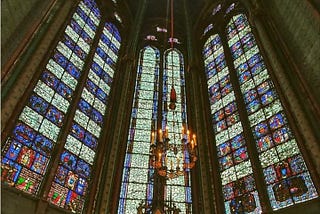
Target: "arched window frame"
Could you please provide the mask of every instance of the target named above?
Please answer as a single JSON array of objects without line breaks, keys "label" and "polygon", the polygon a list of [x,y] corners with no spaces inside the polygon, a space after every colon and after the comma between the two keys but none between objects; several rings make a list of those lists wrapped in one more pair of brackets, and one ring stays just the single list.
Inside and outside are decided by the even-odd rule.
[{"label": "arched window frame", "polygon": [[[227,39],[227,31],[226,29],[229,22],[233,17],[239,14],[244,14],[247,18],[250,17],[248,13],[244,8],[238,1],[234,1],[235,7],[227,13],[224,13],[228,7],[232,2],[230,1],[229,3],[224,5],[221,11],[216,12],[218,15],[209,18],[207,25],[202,27],[205,29],[209,29],[205,27],[210,26],[213,22],[213,29],[205,31],[202,36],[202,40],[203,44],[208,41],[208,38],[216,33],[224,37],[225,44],[228,44]],[[263,185],[259,185],[258,189],[263,189],[262,191],[260,190],[259,195],[262,196],[261,200],[263,205],[262,210],[267,211],[276,210],[286,208],[291,206],[294,210],[294,205],[301,203],[298,199],[293,204],[286,206],[279,203],[274,202],[274,196],[267,194],[271,192],[267,190],[265,183]],[[298,154],[302,155],[305,151],[300,141],[301,141],[299,134],[294,124],[292,124],[289,112],[285,108],[286,103],[281,94],[278,86],[275,84],[273,87],[277,94],[277,96],[275,99],[281,100],[282,110],[286,116],[285,116],[288,120],[283,127],[287,125],[290,126],[290,136],[294,132],[295,136],[291,139],[296,139],[297,143],[296,148],[300,149]],[[250,19],[249,21],[249,25],[251,28],[251,33],[252,33],[256,43],[259,50],[260,55],[262,55],[262,61],[264,61],[270,80],[273,81],[274,77],[272,73],[270,64],[268,62],[261,44],[256,35],[255,29],[250,24]],[[260,165],[259,157],[251,157],[254,156],[251,153],[250,158],[254,164],[259,166],[256,167],[260,174],[261,175],[255,176],[256,182],[260,181],[261,182],[265,182],[263,174],[264,170]],[[230,72],[236,72],[236,69],[234,67],[233,60],[230,49],[228,45],[224,45],[224,52],[228,51],[229,58],[227,64],[231,67]],[[309,200],[313,200],[313,199],[318,197],[317,194],[316,184],[311,184],[309,191],[311,196]],[[244,105],[242,105],[242,111],[244,116],[239,115],[241,119],[246,120],[246,129],[251,127],[247,125],[251,123],[250,122]],[[255,147],[255,139],[249,131],[246,135],[251,135],[249,141],[254,143],[254,147],[249,150],[257,150]],[[306,169],[307,177],[307,183],[310,178],[316,179],[312,175],[312,173],[310,177],[311,170]],[[240,88],[237,76],[235,74],[232,80],[234,84],[239,85],[236,87]],[[241,93],[239,89],[237,89],[237,94],[238,100],[245,100]],[[305,156],[306,160],[301,164],[310,167]],[[223,196],[222,190],[219,186],[218,191],[222,193],[218,195]],[[299,156],[290,155],[286,157],[297,157]],[[252,153],[258,156],[258,152],[256,151]],[[297,176],[300,176],[299,172],[297,172]],[[310,186],[309,183],[306,185]],[[202,49],[204,46],[202,44]],[[284,141],[283,145],[286,143]],[[217,149],[213,149],[217,151]]]},{"label": "arched window frame", "polygon": [[[65,23],[65,28],[60,31],[60,39],[56,39],[56,46],[48,54],[45,64],[39,70],[25,93],[26,98],[24,104],[18,106],[19,110],[14,121],[13,128],[8,128],[10,134],[3,139],[2,160],[2,183],[22,191],[21,193],[34,198],[42,197],[47,199],[49,203],[74,212],[81,213],[90,199],[89,195],[95,194],[95,190],[89,191],[94,179],[93,173],[97,168],[97,147],[101,148],[102,133],[101,128],[107,122],[108,106],[107,99],[110,94],[118,56],[121,43],[121,37],[116,25],[107,20],[94,0],[82,0],[77,3]],[[53,199],[54,193],[50,192],[51,178],[56,172],[55,164],[59,161],[60,167],[65,153],[60,149],[65,147],[72,152],[78,151],[78,155],[85,162],[90,163],[91,170],[87,171],[78,164],[72,170],[62,173],[67,191],[57,196],[65,199],[55,203]],[[70,134],[75,130],[70,126],[73,115],[79,123],[79,119],[88,118],[97,125],[89,131],[87,129],[88,136],[82,143],[71,134],[64,141],[63,139],[70,130]],[[99,54],[104,49],[107,58],[100,59],[105,68],[100,68],[100,77],[90,63],[97,60],[96,53],[92,61],[93,54],[96,50],[96,44],[100,49]],[[80,94],[82,101],[91,103],[90,114],[80,107],[74,115],[73,109],[82,103],[77,101]],[[89,79],[100,92],[86,97],[90,92],[85,93],[81,90],[87,87]],[[99,37],[106,33],[111,35],[110,39],[114,39],[107,44],[103,41],[105,47],[101,47],[102,42]],[[29,163],[21,163],[22,158],[31,153],[28,157]],[[24,170],[26,177],[19,177],[22,171],[15,171],[15,168]],[[46,130],[40,130],[44,120],[48,125]],[[55,132],[55,126],[60,128],[59,133]],[[109,59],[113,60],[110,66],[107,66]],[[37,186],[33,185],[36,181],[40,181]],[[81,153],[79,146],[85,148]],[[67,183],[67,177],[72,179]],[[38,172],[38,176],[31,176]],[[26,125],[31,127],[23,129]],[[9,170],[13,168],[14,174]],[[80,173],[83,179],[79,179]],[[53,180],[60,176],[56,175]],[[100,129],[98,134],[96,128]],[[97,137],[92,137],[95,133]]]}]

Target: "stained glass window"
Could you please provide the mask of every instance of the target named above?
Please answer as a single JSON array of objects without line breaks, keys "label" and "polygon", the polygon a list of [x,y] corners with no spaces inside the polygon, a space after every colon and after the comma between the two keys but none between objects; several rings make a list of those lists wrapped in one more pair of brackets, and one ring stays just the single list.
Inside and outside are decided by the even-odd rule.
[{"label": "stained glass window", "polygon": [[93,60],[86,82],[85,86],[82,91],[80,100],[77,107],[73,120],[72,126],[67,138],[62,154],[61,154],[58,168],[47,199],[52,203],[63,208],[79,213],[82,211],[84,203],[89,191],[88,187],[91,179],[97,151],[99,138],[104,124],[106,108],[108,103],[108,98],[113,79],[114,70],[120,44],[120,36],[116,27],[110,23],[106,23],[104,28],[94,55]]},{"label": "stained glass window", "polygon": [[256,189],[251,162],[248,156],[246,142],[243,132],[243,127],[240,119],[235,96],[232,84],[230,78],[229,70],[225,59],[224,50],[219,35],[216,34],[209,37],[204,46],[203,53],[205,65],[205,70],[208,86],[208,92],[210,101],[212,122],[215,135],[215,140],[216,144],[220,175],[221,179],[226,213],[233,213],[241,211],[248,213],[257,213],[261,211],[258,193]]},{"label": "stained glass window", "polygon": [[259,158],[263,171],[271,206],[275,210],[318,197],[316,190],[299,149],[297,142],[288,122],[288,120],[274,85],[269,75],[267,68],[261,55],[248,21],[244,14],[240,14],[233,17],[227,25],[227,34],[228,44],[231,51],[241,90],[249,117],[250,126],[255,140],[257,150],[259,154]]},{"label": "stained glass window", "polygon": [[2,182],[25,192],[32,194],[37,194],[51,158],[52,152],[56,145],[59,134],[63,125],[79,79],[83,69],[84,62],[89,52],[95,32],[96,27],[99,23],[100,15],[98,9],[93,1],[88,0],[80,2],[70,22],[65,29],[63,37],[59,42],[41,75],[18,119],[12,132],[2,149],[2,173],[1,178]]},{"label": "stained glass window", "polygon": [[81,213],[88,194],[95,162],[99,140],[105,120],[106,109],[115,71],[115,64],[117,60],[121,41],[120,35],[116,27],[110,23],[105,24],[96,49],[86,78],[82,78],[85,84],[83,88],[78,90],[81,96],[78,104],[73,99],[78,82],[83,73],[84,65],[92,45],[101,17],[100,12],[94,0],[83,0],[78,5],[66,28],[62,37],[48,62],[19,117],[11,136],[7,140],[2,152],[2,181],[7,184],[23,191],[34,194],[38,193],[53,151],[63,128],[70,104],[76,105],[76,109],[66,141],[58,144],[64,148],[59,157],[59,163],[47,199],[50,203],[73,212]]},{"label": "stained glass window", "polygon": [[[162,118],[162,130],[168,130],[168,134],[170,138],[170,145],[173,145],[177,147],[181,146],[181,127],[188,129],[187,124],[185,83],[184,66],[183,55],[175,49],[172,49],[165,52],[164,70],[163,79],[163,88],[162,101],[163,105]],[[191,192],[191,175],[189,170],[184,176],[181,176],[177,178],[166,180],[165,197],[168,202],[174,203],[176,207],[180,209],[182,213],[192,213],[191,205],[192,201]],[[179,168],[183,168],[182,164],[185,162],[190,163],[187,151],[180,151],[175,154],[175,150],[167,150],[167,162],[174,164],[175,168],[179,164]],[[174,86],[177,101],[175,110],[172,110],[167,107],[170,102],[170,91],[173,85]],[[176,162],[177,158],[181,161]]]},{"label": "stained glass window", "polygon": [[148,46],[140,52],[139,63],[137,74],[133,105],[131,116],[130,126],[127,143],[127,149],[124,163],[122,180],[118,212],[120,214],[126,213],[130,214],[135,211],[141,201],[146,201],[147,205],[151,205],[153,197],[153,180],[154,168],[149,165],[149,154],[152,130],[157,130],[158,99],[159,95],[159,66],[160,54],[158,49]]}]

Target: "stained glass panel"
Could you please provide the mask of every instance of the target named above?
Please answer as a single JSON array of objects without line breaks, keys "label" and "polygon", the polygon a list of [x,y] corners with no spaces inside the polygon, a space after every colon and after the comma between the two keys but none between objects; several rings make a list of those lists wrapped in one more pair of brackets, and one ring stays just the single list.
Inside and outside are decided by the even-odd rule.
[{"label": "stained glass panel", "polygon": [[[226,213],[235,213],[239,212],[254,213],[260,212],[261,208],[258,195],[253,177],[251,163],[248,157],[246,142],[243,135],[243,130],[238,111],[235,97],[230,79],[229,71],[225,59],[222,44],[219,36],[216,34],[210,37],[206,42],[203,51],[203,57],[206,58],[205,63],[205,70],[207,78],[209,99],[211,110],[213,129],[215,136],[215,140],[217,148],[220,175],[223,187]],[[233,56],[237,59],[243,52],[240,46],[240,42],[232,44]],[[246,99],[248,103],[255,98],[255,93],[246,93]],[[240,79],[244,82],[249,78],[248,75],[242,75]],[[244,183],[248,183],[247,187]]]},{"label": "stained glass panel", "polygon": [[[7,154],[2,160],[2,182],[25,192],[33,194],[37,194],[51,157],[51,153],[56,143],[68,109],[80,76],[84,62],[90,48],[88,44],[81,43],[81,33],[88,22],[87,15],[82,13],[80,8],[85,9],[89,13],[97,5],[92,1],[88,0],[80,3],[78,8],[71,21],[67,26],[62,40],[58,43],[51,58],[48,62],[27,103],[19,117],[12,134],[8,139],[2,150],[3,154]],[[93,32],[91,40],[95,33]]]},{"label": "stained glass panel", "polygon": [[[118,212],[120,214],[135,212],[140,203],[142,202],[150,205],[153,198],[153,175],[154,171],[153,167],[149,165],[149,155],[151,135],[151,130],[156,130],[158,102],[159,74],[159,62],[160,54],[158,50],[152,47],[147,46],[140,52],[139,63],[137,70],[136,86],[135,88],[128,140],[122,179],[121,190]],[[151,108],[146,109],[146,106],[151,106]]]},{"label": "stained glass panel", "polygon": [[[52,203],[74,212],[81,213],[85,202],[88,188],[92,178],[91,171],[94,166],[99,139],[105,118],[104,118],[108,97],[110,90],[103,89],[99,86],[111,85],[113,77],[114,69],[107,70],[103,69],[104,65],[108,63],[108,57],[111,50],[110,46],[115,39],[114,35],[119,33],[115,27],[109,29],[110,23],[105,23],[105,30],[108,29],[108,38],[111,42],[107,45],[103,47],[98,46],[96,50],[90,70],[78,104],[74,117],[72,126],[64,146],[64,150],[61,156],[58,169],[51,187],[48,200]],[[78,10],[77,11],[84,20],[92,20],[84,26],[90,25],[85,32],[94,32],[98,23],[95,18],[91,19],[97,15],[92,16],[93,12],[82,4],[82,9],[86,8],[85,12]],[[79,58],[81,55],[81,50],[77,49]],[[103,32],[100,42],[106,36]],[[116,62],[118,56],[114,55],[114,61]],[[101,58],[97,53],[103,53]],[[60,197],[58,201],[55,198]],[[106,81],[106,76],[108,77]]]},{"label": "stained glass panel", "polygon": [[[236,69],[242,93],[247,106],[247,111],[249,116],[249,120],[256,143],[262,168],[263,168],[265,181],[267,183],[268,193],[272,208],[276,210],[317,197],[318,195],[312,181],[304,162],[294,136],[291,131],[283,108],[278,96],[274,85],[269,75],[252,33],[247,18],[244,14],[240,14],[233,17],[227,26],[228,42],[234,60],[234,65]],[[293,174],[297,162],[302,167]],[[292,160],[298,160],[296,163]]]}]

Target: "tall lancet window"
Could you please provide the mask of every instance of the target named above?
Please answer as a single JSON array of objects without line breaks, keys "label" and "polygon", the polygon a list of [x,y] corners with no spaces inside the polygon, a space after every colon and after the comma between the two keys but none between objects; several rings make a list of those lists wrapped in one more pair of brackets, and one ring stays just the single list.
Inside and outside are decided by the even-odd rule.
[{"label": "tall lancet window", "polygon": [[[176,150],[173,148],[181,146],[181,142],[182,126],[186,130],[188,130],[187,123],[187,117],[185,83],[184,64],[183,55],[175,49],[169,49],[165,53],[163,80],[163,88],[162,101],[163,105],[162,114],[162,130],[168,130],[168,134],[170,137],[170,142],[171,148],[167,152],[166,161],[171,169],[175,167],[183,168],[183,163],[185,162],[189,163],[188,153],[184,150]],[[165,194],[165,198],[168,204],[174,204],[180,209],[182,213],[192,213],[191,206],[192,201],[191,196],[191,179],[190,170],[186,170],[188,171],[182,176],[173,179],[169,179],[166,181]],[[170,94],[173,86],[176,92],[176,106],[174,110],[171,109],[169,105],[170,101]]]},{"label": "tall lancet window", "polygon": [[[213,25],[224,24],[225,31],[219,32],[214,28],[208,32],[213,32],[206,41],[203,48],[203,56],[207,81],[213,128],[214,133],[221,181],[226,213],[256,213],[268,209],[276,210],[319,197],[300,151],[296,138],[291,128],[276,89],[257,45],[246,16],[235,12],[238,4],[234,3],[227,8],[219,5],[219,9],[214,15],[226,20],[226,22],[213,23]],[[261,201],[261,192],[267,192],[269,201]],[[244,111],[238,110],[241,105]],[[245,132],[244,127],[250,131]],[[254,157],[258,153],[258,159]]]},{"label": "tall lancet window", "polygon": [[[23,108],[17,118],[10,134],[6,138],[2,149],[1,180],[3,184],[8,185],[37,197],[46,197],[49,202],[62,208],[78,213],[82,212],[86,200],[91,192],[90,187],[93,175],[102,129],[106,120],[106,111],[116,63],[121,41],[119,32],[113,24],[109,23],[103,24],[101,18],[100,10],[94,0],[82,0],[77,6],[52,54],[35,85],[32,89]],[[101,35],[96,35],[99,25],[104,28]],[[58,167],[52,168],[54,160],[58,160]],[[99,40],[98,47],[93,47],[93,42]],[[53,183],[47,182],[52,175]],[[91,54],[95,48],[93,59]]]},{"label": "tall lancet window", "polygon": [[246,141],[244,137],[242,124],[240,119],[233,87],[230,79],[229,70],[226,63],[223,47],[219,36],[216,34],[210,37],[205,44],[203,52],[205,60],[205,68],[207,79],[209,96],[211,108],[211,112],[217,150],[218,159],[226,212],[229,213],[234,209],[235,204],[242,200],[248,202],[255,203],[255,212],[261,211],[258,194],[256,188],[250,159],[248,157]]},{"label": "tall lancet window", "polygon": [[145,202],[146,200],[148,205],[151,205],[153,197],[153,179],[154,169],[149,165],[150,143],[154,138],[151,134],[152,130],[157,130],[158,99],[159,95],[159,75],[160,55],[159,50],[149,46],[147,46],[140,52],[135,89],[130,125],[127,143],[127,149],[124,163],[120,196],[118,213],[120,214],[126,213],[130,214],[135,212],[141,201]]},{"label": "tall lancet window", "polygon": [[116,27],[110,23],[106,23],[105,25],[93,58],[93,62],[90,68],[89,73],[85,81],[85,85],[81,93],[81,97],[77,105],[77,109],[73,118],[72,125],[69,131],[63,151],[60,157],[58,168],[48,196],[48,200],[55,205],[80,213],[82,211],[84,203],[89,191],[88,187],[92,176],[92,171],[94,167],[99,140],[105,121],[106,108],[115,70],[115,64],[117,60],[117,56],[120,46],[120,36]]},{"label": "tall lancet window", "polygon": [[271,205],[274,210],[285,207],[314,198],[318,196],[305,163],[302,156],[293,132],[292,131],[280,100],[255,40],[254,36],[251,31],[248,20],[244,14],[238,14],[231,19],[227,26],[227,32],[228,44],[232,54],[234,66],[236,70],[239,83],[240,83],[241,93],[244,99],[249,119],[250,125],[254,138],[265,180]]}]

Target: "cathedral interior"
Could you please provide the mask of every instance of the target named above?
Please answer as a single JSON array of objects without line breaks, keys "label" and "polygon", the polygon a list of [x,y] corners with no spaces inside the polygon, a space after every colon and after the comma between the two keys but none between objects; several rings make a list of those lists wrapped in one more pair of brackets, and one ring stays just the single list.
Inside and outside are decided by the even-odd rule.
[{"label": "cathedral interior", "polygon": [[1,214],[58,214],[62,213],[137,214],[151,213],[162,214],[187,214],[298,213],[311,214],[320,212],[320,28],[319,1],[315,0],[27,0],[1,0]]}]

